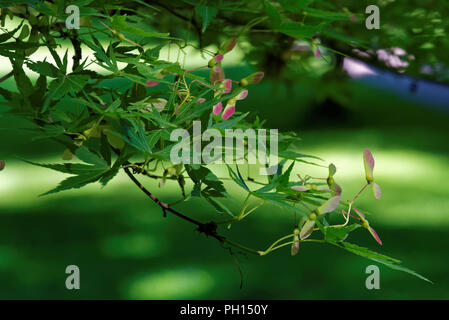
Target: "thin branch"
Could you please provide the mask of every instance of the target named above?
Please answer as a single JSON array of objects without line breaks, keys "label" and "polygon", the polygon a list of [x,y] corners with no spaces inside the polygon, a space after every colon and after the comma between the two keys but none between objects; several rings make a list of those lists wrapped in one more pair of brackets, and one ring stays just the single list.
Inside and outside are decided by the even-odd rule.
[{"label": "thin branch", "polygon": [[11,72],[7,74],[1,78],[0,79],[0,83],[6,80],[12,76],[13,76],[14,72],[15,71],[11,71]]},{"label": "thin branch", "polygon": [[134,176],[131,172],[128,167],[125,167],[124,170],[130,179],[150,198],[157,204],[159,205],[165,216],[166,212],[168,212],[199,227],[196,229],[201,233],[203,233],[216,239],[221,243],[226,243],[233,246],[241,249],[245,251],[253,254],[260,255],[260,252],[253,249],[249,248],[227,239],[223,236],[219,235],[216,230],[218,225],[213,221],[207,223],[203,223],[189,217],[172,208],[167,204],[161,201],[143,186]]},{"label": "thin branch", "polygon": [[79,40],[77,31],[75,30],[73,30],[71,35],[69,38],[74,48],[75,54],[72,59],[73,59],[73,64],[72,71],[76,71],[75,70],[79,65],[82,58],[81,44]]}]

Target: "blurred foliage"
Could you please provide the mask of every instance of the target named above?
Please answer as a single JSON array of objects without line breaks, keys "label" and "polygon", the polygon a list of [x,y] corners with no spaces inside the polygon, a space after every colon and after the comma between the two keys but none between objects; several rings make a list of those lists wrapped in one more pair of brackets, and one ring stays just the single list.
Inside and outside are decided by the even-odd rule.
[{"label": "blurred foliage", "polygon": [[[258,104],[268,115],[279,116],[281,109],[267,107],[267,99],[289,100],[299,86],[310,101],[321,103],[330,109],[310,112],[303,127],[314,128],[323,115],[331,127],[352,119],[359,125],[371,122],[379,109],[356,115],[351,109],[365,88],[347,81],[340,68],[344,56],[363,58],[376,65],[416,77],[423,77],[422,67],[427,66],[433,71],[425,74],[428,79],[447,82],[444,49],[448,44],[445,36],[446,24],[442,18],[449,5],[440,4],[437,11],[435,1],[416,2],[416,8],[404,15],[404,4],[396,1],[378,1],[381,12],[381,30],[369,31],[364,26],[364,5],[357,1],[330,2],[326,1],[173,1],[169,4],[155,1],[69,1],[81,8],[81,30],[65,30],[64,23],[67,15],[63,10],[70,2],[61,1],[11,1],[2,5],[1,18],[4,32],[1,36],[0,55],[10,59],[16,89],[1,88],[5,109],[33,123],[27,129],[34,132],[33,139],[50,139],[65,145],[64,159],[71,159],[74,153],[84,164],[40,164],[46,167],[74,175],[64,181],[52,192],[75,188],[97,181],[105,185],[124,167],[158,180],[161,186],[167,179],[176,180],[182,189],[183,201],[195,196],[203,197],[221,213],[231,214],[230,222],[238,222],[249,213],[246,200],[251,196],[282,207],[296,216],[289,232],[297,226],[296,213],[306,222],[312,220],[311,215],[322,213],[318,227],[326,237],[322,241],[349,248],[343,241],[353,229],[347,229],[342,236],[329,235],[332,218],[319,211],[336,210],[330,204],[337,194],[340,201],[338,188],[328,179],[328,195],[324,197],[319,185],[296,193],[290,188],[305,185],[308,181],[292,181],[294,165],[308,162],[314,159],[291,148],[297,140],[295,134],[287,133],[280,138],[287,142],[280,147],[284,157],[280,171],[269,177],[263,188],[250,191],[247,185],[255,180],[241,175],[238,168],[229,170],[229,177],[249,194],[237,216],[217,198],[228,198],[220,177],[205,167],[176,167],[166,163],[161,175],[149,175],[149,162],[162,163],[169,161],[167,152],[173,145],[167,145],[170,127],[190,128],[193,120],[202,120],[205,127],[228,128],[262,128],[263,122],[259,118],[237,111],[232,119],[216,117],[209,110],[226,99],[230,108],[243,91],[247,82],[252,83],[255,75],[247,77],[252,71],[263,70],[267,78],[275,82],[274,87],[285,92],[284,96],[261,90]],[[237,39],[237,49],[242,55],[242,68],[237,72],[240,86],[227,95],[213,93],[221,90],[214,77],[223,77],[214,67],[215,62],[222,69],[217,57],[230,51],[226,49],[229,39]],[[207,82],[208,74],[188,71],[184,63],[189,57],[188,48],[198,49],[208,62],[212,72],[206,87],[199,84]],[[399,48],[406,53],[396,54],[407,60],[407,68],[400,68],[386,64],[376,53],[382,48],[393,54]],[[350,251],[411,273],[393,260],[360,247],[350,247]],[[28,58],[41,47],[45,48],[55,62],[38,61]],[[176,47],[177,62],[161,59],[160,52],[167,45]],[[187,271],[189,277],[203,279],[206,293],[213,281],[200,273]],[[261,255],[271,252],[276,242],[266,251],[256,251],[226,240],[229,245]],[[4,28],[8,16],[24,20],[10,30]],[[222,240],[214,228],[205,230],[206,223],[198,223],[200,231]],[[67,39],[73,47],[72,64],[67,50],[61,56],[59,46],[67,46]],[[299,209],[291,204],[306,202],[320,209]],[[185,178],[193,180],[192,192],[185,196]],[[297,128],[290,118],[278,121],[286,128]],[[24,71],[25,66],[40,75],[35,82]],[[118,87],[110,86],[118,77],[126,81]],[[343,118],[332,121],[334,112],[343,112]],[[85,53],[88,47],[96,58],[90,61]],[[144,238],[136,237],[136,243],[148,246]],[[157,286],[157,281],[169,282],[150,278],[148,283]],[[282,239],[296,238],[296,230]],[[348,210],[348,204],[342,201],[339,208]],[[419,106],[406,111],[419,114]],[[170,279],[174,276],[167,273],[159,277]],[[101,71],[87,68],[94,63]],[[146,290],[144,284],[134,290]],[[205,103],[197,103],[203,97],[207,98]],[[182,107],[190,112],[176,112]],[[164,204],[156,200],[164,212]],[[362,224],[354,220],[354,227]],[[343,105],[349,111],[340,111]],[[379,119],[386,122],[395,120]]]}]

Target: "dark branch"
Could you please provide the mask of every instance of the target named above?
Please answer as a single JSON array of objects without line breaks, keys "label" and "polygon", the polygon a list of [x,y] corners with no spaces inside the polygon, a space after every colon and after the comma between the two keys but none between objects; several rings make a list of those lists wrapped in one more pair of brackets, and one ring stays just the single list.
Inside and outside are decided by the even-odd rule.
[{"label": "dark branch", "polygon": [[72,71],[76,71],[75,70],[79,65],[82,58],[81,44],[78,38],[78,34],[76,30],[73,30],[72,33],[69,38],[74,48],[75,54],[73,57],[73,64]]},{"label": "dark branch", "polygon": [[217,233],[217,224],[212,221],[208,223],[202,223],[183,214],[172,208],[166,203],[165,203],[160,200],[144,187],[135,177],[128,168],[124,168],[125,172],[134,183],[150,198],[157,204],[159,205],[163,212],[165,217],[166,212],[169,212],[180,218],[193,224],[197,226],[197,230],[201,233],[203,233],[207,236],[213,237],[221,243],[225,241],[225,237],[221,236]]}]

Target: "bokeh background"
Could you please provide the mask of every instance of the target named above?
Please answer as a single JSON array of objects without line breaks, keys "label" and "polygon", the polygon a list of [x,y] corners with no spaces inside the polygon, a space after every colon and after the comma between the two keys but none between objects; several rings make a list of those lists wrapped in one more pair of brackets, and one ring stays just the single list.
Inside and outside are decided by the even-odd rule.
[{"label": "bokeh background", "polygon": [[[265,257],[237,255],[244,275],[244,282],[241,290],[239,273],[231,256],[216,241],[196,232],[189,224],[172,216],[163,218],[159,209],[121,173],[103,190],[96,184],[80,189],[43,197],[38,196],[52,188],[66,176],[47,169],[33,166],[20,160],[25,159],[37,162],[61,162],[63,147],[47,141],[31,141],[31,137],[23,128],[24,124],[4,116],[0,120],[0,158],[6,160],[6,169],[0,173],[0,298],[50,299],[351,299],[449,299],[448,255],[449,239],[449,169],[449,108],[434,108],[431,101],[417,102],[412,93],[398,95],[391,91],[379,89],[360,80],[345,78],[338,81],[338,90],[346,92],[346,99],[318,99],[321,90],[329,90],[318,85],[312,76],[291,83],[281,82],[269,76],[260,84],[251,88],[248,99],[238,104],[239,111],[249,111],[267,120],[266,127],[295,131],[303,140],[296,146],[299,152],[315,155],[335,164],[339,170],[336,177],[343,188],[343,199],[350,199],[364,184],[362,154],[364,148],[370,148],[376,159],[375,176],[383,191],[382,200],[376,200],[368,193],[361,196],[358,206],[373,213],[370,219],[384,242],[381,248],[362,228],[352,233],[349,240],[377,251],[401,259],[405,265],[431,279],[433,285],[401,272],[391,270],[380,265],[380,290],[366,290],[365,285],[365,268],[373,262],[327,245],[304,243],[297,256],[291,258],[288,246]],[[291,214],[277,207],[265,206],[242,222],[222,231],[229,238],[256,248],[264,249],[281,234],[291,231]],[[213,209],[207,202],[193,200],[179,205],[179,209],[207,222]],[[252,71],[237,53],[225,61],[227,75],[237,78]],[[162,189],[156,183],[141,178],[149,189],[168,202],[178,199],[179,190],[170,182]],[[65,287],[65,267],[72,264],[79,266],[81,273],[81,290],[68,291]],[[326,176],[326,169],[303,164],[296,167],[295,173]],[[230,195],[236,196],[230,206],[236,209],[241,198],[239,189],[229,184]],[[10,79],[0,85],[14,91],[14,82]],[[1,63],[0,76],[9,72],[8,63]],[[193,65],[202,63],[199,59],[189,61]]]}]

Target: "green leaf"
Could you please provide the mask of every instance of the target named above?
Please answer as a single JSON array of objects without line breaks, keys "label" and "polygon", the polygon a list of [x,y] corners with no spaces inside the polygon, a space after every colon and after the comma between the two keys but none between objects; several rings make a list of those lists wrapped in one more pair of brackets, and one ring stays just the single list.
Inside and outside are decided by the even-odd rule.
[{"label": "green leaf", "polygon": [[[192,192],[192,196],[199,196],[198,191],[202,190],[201,189],[202,185],[205,185],[209,196],[221,197],[225,196],[226,191],[223,184],[214,173],[204,166],[196,167],[192,165],[186,165],[185,167],[186,171],[192,180],[195,185],[194,192]],[[203,194],[204,190],[200,192]]]},{"label": "green leaf", "polygon": [[274,29],[277,29],[281,24],[281,17],[277,9],[272,5],[270,1],[266,0],[265,1],[264,3],[265,11]]},{"label": "green leaf", "polygon": [[366,258],[379,263],[383,264],[392,269],[405,272],[415,276],[425,281],[432,283],[433,282],[412,270],[402,266],[399,260],[377,253],[370,250],[366,248],[362,247],[346,242],[342,242],[336,243],[338,242],[328,241],[332,244],[342,248],[350,252],[355,254]]},{"label": "green leaf", "polygon": [[124,137],[128,143],[137,148],[137,149],[146,153],[151,153],[151,148],[148,141],[145,133],[145,129],[143,123],[139,120],[140,121],[135,121],[131,119],[129,119],[130,124],[131,122],[132,127],[128,126],[125,127],[125,131],[128,137]]},{"label": "green leaf", "polygon": [[88,164],[75,164],[71,163],[61,164],[41,164],[30,162],[28,163],[48,168],[65,173],[73,174],[75,175],[64,180],[55,188],[41,195],[42,196],[47,195],[65,190],[80,188],[90,183],[100,181],[104,186],[115,174],[118,168],[114,167],[112,172],[106,161],[90,151],[86,147],[82,146],[75,153],[77,157]]},{"label": "green leaf", "polygon": [[236,167],[238,174],[235,173],[229,165],[227,165],[230,177],[240,186],[245,189],[245,190],[250,191],[244,180],[241,175],[237,164]]},{"label": "green leaf", "polygon": [[345,240],[350,232],[360,227],[360,225],[358,224],[351,224],[353,225],[349,225],[342,227],[338,227],[330,226],[324,227],[324,235],[326,240],[330,242],[334,241],[335,242],[340,242]]},{"label": "green leaf", "polygon": [[13,37],[16,32],[21,28],[25,20],[22,20],[20,24],[14,29],[8,32],[4,33],[0,35],[0,43],[4,42],[8,40]]},{"label": "green leaf", "polygon": [[45,61],[39,61],[37,62],[27,62],[27,67],[36,72],[42,75],[54,78],[58,78],[57,77],[60,72],[58,68],[57,68],[53,65]]},{"label": "green leaf", "polygon": [[[226,213],[233,217],[234,217],[234,215],[223,203],[216,199],[211,197],[205,197],[206,200],[213,206],[214,206],[218,213]],[[204,194],[203,195],[204,197]]]},{"label": "green leaf", "polygon": [[214,19],[218,12],[217,9],[209,6],[199,6],[195,7],[196,14],[201,18],[202,26],[202,32],[204,33],[206,30],[211,21]]},{"label": "green leaf", "polygon": [[326,24],[325,22],[318,24],[320,25],[312,26],[304,25],[300,22],[283,22],[279,29],[280,32],[288,35],[295,38],[302,39],[308,39],[315,35],[315,33],[316,33],[322,30]]},{"label": "green leaf", "polygon": [[16,87],[18,87],[20,93],[22,94],[23,98],[25,98],[29,96],[33,93],[34,89],[32,84],[30,80],[23,70],[23,66],[20,62],[15,61],[11,64],[13,64],[13,68],[14,78],[17,84],[20,84]]},{"label": "green leaf", "polygon": [[82,146],[75,153],[78,158],[83,161],[87,163],[92,164],[99,167],[107,167],[107,161],[106,161],[87,149],[86,147]]}]

